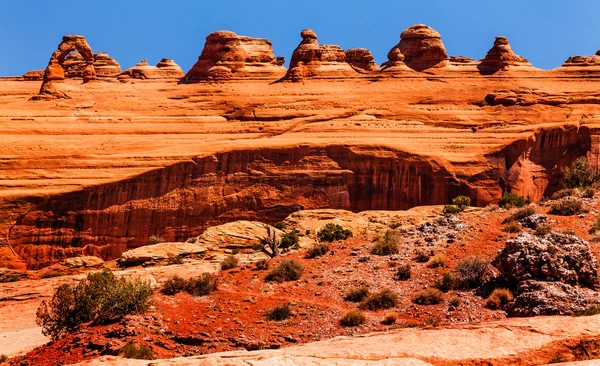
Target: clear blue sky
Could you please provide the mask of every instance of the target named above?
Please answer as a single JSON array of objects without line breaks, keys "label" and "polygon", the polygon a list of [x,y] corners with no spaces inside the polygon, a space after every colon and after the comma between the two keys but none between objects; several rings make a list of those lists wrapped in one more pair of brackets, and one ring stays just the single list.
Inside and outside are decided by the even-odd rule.
[{"label": "clear blue sky", "polygon": [[173,58],[186,72],[196,60],[202,49],[206,35],[215,30],[232,30],[238,34],[271,39],[276,55],[284,56],[288,62],[292,52],[300,40],[299,33],[304,27],[316,30],[321,44],[337,44],[343,48],[364,47],[371,50],[378,63],[385,62],[388,50],[397,43],[402,30],[416,23],[425,23],[438,30],[450,55],[463,55],[478,59],[485,55],[497,34],[507,36],[516,52],[542,68],[557,68],[570,55],[593,55],[600,47],[600,0],[426,0],[380,0],[376,1],[356,0],[224,0],[146,0],[58,1],[40,0],[0,0],[0,75],[20,75],[31,69],[44,69],[51,54],[65,34],[80,34],[86,36],[94,52],[107,51],[126,69],[145,57],[153,65],[163,57]]}]

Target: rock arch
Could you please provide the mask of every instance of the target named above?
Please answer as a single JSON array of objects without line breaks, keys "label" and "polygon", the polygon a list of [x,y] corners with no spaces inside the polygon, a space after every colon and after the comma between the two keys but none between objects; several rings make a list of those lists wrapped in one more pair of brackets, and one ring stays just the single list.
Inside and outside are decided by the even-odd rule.
[{"label": "rock arch", "polygon": [[33,97],[32,100],[53,99],[69,99],[69,96],[65,93],[56,89],[54,83],[64,81],[65,77],[64,62],[67,57],[71,52],[76,51],[82,56],[85,63],[82,74],[83,83],[87,83],[96,79],[96,73],[94,67],[94,55],[90,46],[84,36],[76,35],[65,35],[57,48],[53,53],[46,68],[44,73],[43,82],[38,95]]}]

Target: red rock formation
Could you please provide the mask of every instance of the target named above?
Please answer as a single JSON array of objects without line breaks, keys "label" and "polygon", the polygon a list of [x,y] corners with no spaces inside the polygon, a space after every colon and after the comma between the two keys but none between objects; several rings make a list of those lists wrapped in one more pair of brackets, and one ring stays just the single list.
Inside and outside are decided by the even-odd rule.
[{"label": "red rock formation", "polygon": [[39,81],[43,80],[44,74],[44,70],[32,70],[27,72],[23,75],[23,78],[28,81]]},{"label": "red rock formation", "polygon": [[402,66],[399,62],[403,62],[409,67],[415,70],[420,71],[435,67],[442,67],[446,65],[446,61],[448,57],[439,33],[429,26],[422,24],[416,24],[402,32],[400,41],[388,54],[389,61],[385,66]]},{"label": "red rock formation", "polygon": [[63,67],[65,60],[70,53],[77,50],[85,62],[85,65],[82,70],[83,83],[87,83],[96,79],[96,73],[94,67],[94,55],[84,36],[75,35],[64,36],[56,51],[52,55],[48,65],[44,73],[44,79],[38,95],[33,97],[32,100],[54,99],[69,98],[67,94],[56,89],[53,83],[62,82],[65,78],[65,71]]},{"label": "red rock formation", "polygon": [[184,74],[182,69],[171,59],[164,58],[155,66],[150,66],[145,59],[131,68],[123,72],[118,78],[120,81],[126,81],[132,78],[144,80],[149,79],[171,79],[178,80],[182,78]]},{"label": "red rock formation", "polygon": [[592,75],[596,75],[600,74],[600,50],[593,56],[573,56],[569,57],[567,61],[559,68],[555,71],[583,76],[591,74]]},{"label": "red rock formation", "polygon": [[494,74],[500,71],[508,71],[516,67],[527,67],[532,68],[532,65],[524,58],[514,53],[507,38],[502,36],[498,36],[495,41],[493,47],[490,49],[485,57],[478,66],[480,72],[485,75],[489,75]]},{"label": "red rock formation", "polygon": [[375,63],[374,57],[372,55],[370,51],[364,48],[354,48],[345,51],[345,61],[357,71],[360,72],[372,72],[378,69]]},{"label": "red rock formation", "polygon": [[[294,51],[292,57],[288,71],[282,80],[299,81],[305,78],[327,78],[354,77],[358,75],[356,68],[363,71],[361,72],[370,71],[369,60],[370,51],[365,50],[353,50],[350,54],[353,58],[354,65],[361,65],[367,68],[352,66],[346,60],[346,53],[339,46],[333,45],[319,45],[316,33],[310,29],[306,29],[301,32],[302,41]],[[361,57],[357,62],[356,57]],[[368,51],[367,55],[364,51]]]},{"label": "red rock formation", "polygon": [[275,58],[271,42],[266,39],[239,36],[233,32],[227,31],[218,31],[208,35],[204,48],[197,62],[188,72],[184,78],[184,82],[192,83],[208,80],[249,79],[276,79],[285,74],[284,61],[281,57]]},{"label": "red rock formation", "polygon": [[[103,52],[94,54],[94,61],[93,65],[98,77],[116,77],[121,73],[121,69],[119,63],[111,57],[105,52]],[[65,77],[72,78],[82,77],[83,71],[86,65],[84,58],[79,52],[73,52],[66,58],[64,63]]]}]

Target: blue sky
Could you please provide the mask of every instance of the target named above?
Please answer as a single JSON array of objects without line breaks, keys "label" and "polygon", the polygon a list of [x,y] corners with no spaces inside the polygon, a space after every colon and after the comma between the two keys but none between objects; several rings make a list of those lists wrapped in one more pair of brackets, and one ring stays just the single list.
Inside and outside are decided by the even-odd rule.
[{"label": "blue sky", "polygon": [[31,69],[44,69],[51,54],[65,34],[80,34],[86,36],[94,52],[107,51],[126,69],[144,58],[154,65],[163,57],[173,58],[187,72],[201,52],[206,35],[217,30],[232,30],[238,34],[271,39],[276,53],[289,61],[292,52],[300,40],[299,33],[304,27],[316,30],[321,44],[336,44],[344,48],[362,47],[370,49],[378,63],[385,62],[388,50],[398,42],[400,32],[414,23],[425,23],[438,30],[450,55],[461,55],[479,59],[485,55],[497,34],[507,36],[516,52],[530,60],[535,66],[547,69],[557,67],[571,55],[593,55],[600,47],[600,0],[455,0],[404,1],[398,0],[361,1],[353,0],[252,0],[212,0],[152,0],[138,1],[116,0],[65,2],[42,0],[0,0],[0,46],[3,52],[0,61],[0,75],[20,75]]}]

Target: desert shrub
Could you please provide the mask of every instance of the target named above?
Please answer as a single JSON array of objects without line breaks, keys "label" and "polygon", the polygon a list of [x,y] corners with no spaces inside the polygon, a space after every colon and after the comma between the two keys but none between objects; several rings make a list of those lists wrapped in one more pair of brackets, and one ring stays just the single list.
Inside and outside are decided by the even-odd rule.
[{"label": "desert shrub", "polygon": [[391,290],[386,288],[379,291],[371,294],[363,300],[359,307],[366,310],[373,310],[388,309],[393,307],[397,305],[398,298],[397,294]]},{"label": "desert shrub", "polygon": [[186,289],[186,281],[182,278],[176,275],[174,275],[165,282],[162,287],[161,292],[166,295],[172,296]]},{"label": "desert shrub", "polygon": [[568,199],[562,199],[559,201],[552,204],[549,213],[551,214],[563,216],[570,216],[581,213],[587,212],[588,210],[581,200],[576,198],[570,198]]},{"label": "desert shrub", "polygon": [[433,305],[438,304],[442,301],[443,293],[437,289],[430,288],[417,292],[412,300],[417,304],[424,305]]},{"label": "desert shrub", "polygon": [[0,354],[0,363],[3,363],[7,361],[8,360],[8,356],[7,356],[4,354]]},{"label": "desert shrub", "polygon": [[377,239],[372,247],[370,251],[372,255],[378,255],[382,256],[396,254],[399,252],[398,245],[399,237],[399,233],[392,230],[387,230],[385,234]]},{"label": "desert shrub", "polygon": [[452,200],[452,204],[463,208],[463,209],[470,206],[471,204],[471,198],[467,196],[457,196]]},{"label": "desert shrub", "polygon": [[306,254],[306,258],[315,258],[320,257],[326,254],[330,249],[328,245],[323,243],[318,243],[314,245],[309,249],[308,250]]},{"label": "desert shrub", "polygon": [[234,268],[238,265],[239,261],[237,257],[233,255],[228,255],[230,256],[225,257],[223,261],[221,263],[221,269],[224,270],[228,270]]},{"label": "desert shrub", "polygon": [[516,233],[521,232],[522,229],[521,226],[518,221],[514,220],[510,220],[510,221],[504,223],[503,226],[503,230],[508,233]]},{"label": "desert shrub", "polygon": [[447,259],[447,258],[444,254],[440,253],[438,253],[429,259],[427,267],[433,268],[444,267],[446,263]]},{"label": "desert shrub", "polygon": [[595,305],[583,310],[574,312],[574,315],[577,316],[591,316],[595,315],[600,314],[600,305]]},{"label": "desert shrub", "polygon": [[462,259],[457,264],[455,271],[458,281],[458,285],[463,288],[475,288],[480,286],[484,281],[489,268],[489,262],[486,260],[475,256],[471,256]]},{"label": "desert shrub", "polygon": [[430,250],[429,250],[420,249],[415,252],[415,258],[414,258],[416,262],[423,263],[428,262],[431,256],[432,257],[433,256],[433,252]]},{"label": "desert shrub", "polygon": [[286,305],[277,306],[269,310],[268,310],[266,315],[269,320],[277,321],[281,321],[286,319],[290,317],[291,315],[291,310],[288,304],[284,304]]},{"label": "desert shrub", "polygon": [[503,220],[503,224],[504,224],[511,221],[518,221],[532,215],[536,213],[536,208],[532,205],[527,205],[529,206],[522,207],[514,210],[508,217]]},{"label": "desert shrub", "polygon": [[126,345],[123,349],[123,358],[134,359],[152,360],[155,356],[152,348],[144,345],[140,345],[138,346],[132,343]]},{"label": "desert shrub", "polygon": [[340,325],[344,327],[354,327],[365,323],[366,319],[365,315],[361,312],[358,310],[354,309],[349,311],[344,315],[342,317],[340,320]]},{"label": "desert shrub", "polygon": [[177,256],[170,257],[168,258],[169,264],[175,265],[178,264],[182,264],[183,262],[183,258],[179,255],[175,255]]},{"label": "desert shrub", "polygon": [[365,298],[369,296],[369,291],[367,287],[363,286],[359,286],[359,287],[352,288],[352,289],[348,291],[344,297],[344,300],[351,302],[362,302]]},{"label": "desert shrub", "polygon": [[589,234],[594,234],[599,231],[600,231],[600,215],[597,215],[595,218],[591,228],[588,230]]},{"label": "desert shrub", "polygon": [[502,309],[506,304],[514,299],[514,296],[510,290],[505,288],[498,288],[493,291],[486,301],[486,307],[493,309]]},{"label": "desert shrub", "polygon": [[57,289],[50,301],[44,300],[37,310],[36,321],[43,329],[43,334],[49,336],[53,339],[58,339],[66,332],[72,330],[82,323],[91,322],[95,324],[106,323],[117,320],[128,314],[145,312],[150,306],[152,290],[149,282],[137,279],[116,278],[113,272],[108,268],[100,272],[90,274],[76,285],[64,284]]},{"label": "desert shrub", "polygon": [[562,171],[563,178],[563,182],[564,186],[569,188],[586,187],[590,186],[599,179],[597,175],[585,156],[581,156],[573,161],[571,164]]},{"label": "desert shrub", "polygon": [[281,237],[280,248],[284,249],[288,249],[290,248],[295,249],[299,248],[299,240],[298,231],[296,230],[291,230],[291,231],[285,234]]},{"label": "desert shrub", "polygon": [[164,239],[161,237],[157,235],[151,235],[148,240],[149,244],[158,244],[164,242]]},{"label": "desert shrub", "polygon": [[539,225],[534,231],[534,235],[539,236],[543,236],[551,232],[552,230],[552,226],[549,224],[541,224],[543,225]]},{"label": "desert shrub", "polygon": [[20,281],[20,276],[13,274],[3,274],[5,275],[0,275],[0,283],[4,283],[15,282]]},{"label": "desert shrub", "polygon": [[262,260],[258,260],[255,265],[258,270],[267,270],[269,267],[269,261],[265,259],[260,259]]},{"label": "desert shrub", "polygon": [[393,277],[394,280],[399,281],[405,281],[411,278],[411,267],[409,263],[397,266],[397,268],[396,272]]},{"label": "desert shrub", "polygon": [[522,207],[529,204],[530,203],[530,199],[513,193],[508,192],[504,192],[502,195],[500,200],[498,204],[501,207]]},{"label": "desert shrub", "polygon": [[201,276],[193,277],[187,280],[185,290],[192,295],[197,296],[204,296],[208,295],[217,289],[218,285],[218,280],[216,276],[210,273],[203,273]]},{"label": "desert shrub", "polygon": [[445,272],[440,279],[434,281],[432,286],[443,292],[447,292],[457,287],[457,282],[458,282],[457,278],[453,273],[449,272]]},{"label": "desert shrub", "polygon": [[566,197],[573,196],[576,194],[576,190],[573,188],[568,188],[557,191],[553,195],[552,193],[551,199],[556,200]]},{"label": "desert shrub", "polygon": [[280,230],[285,230],[287,226],[287,224],[283,221],[279,221],[273,225],[274,227]]},{"label": "desert shrub", "polygon": [[327,223],[317,234],[319,240],[325,242],[331,242],[340,240],[344,240],[352,236],[352,231],[345,229],[339,224]]},{"label": "desert shrub", "polygon": [[592,187],[587,187],[580,192],[580,196],[583,198],[593,198],[595,195],[595,189],[591,188]]},{"label": "desert shrub", "polygon": [[456,296],[453,296],[449,301],[449,305],[455,308],[456,308],[461,304],[461,300],[460,297]]},{"label": "desert shrub", "polygon": [[449,214],[457,214],[465,210],[463,209],[465,208],[455,205],[445,205],[444,208],[444,213]]},{"label": "desert shrub", "polygon": [[296,260],[292,259],[287,259],[282,261],[279,265],[271,270],[267,275],[265,279],[266,281],[275,282],[293,281],[299,279],[304,271],[304,266]]},{"label": "desert shrub", "polygon": [[395,324],[397,320],[397,316],[394,314],[387,314],[381,322],[381,324],[386,325],[391,325]]},{"label": "desert shrub", "polygon": [[576,236],[576,232],[571,228],[565,228],[559,231],[563,234],[569,235]]}]

